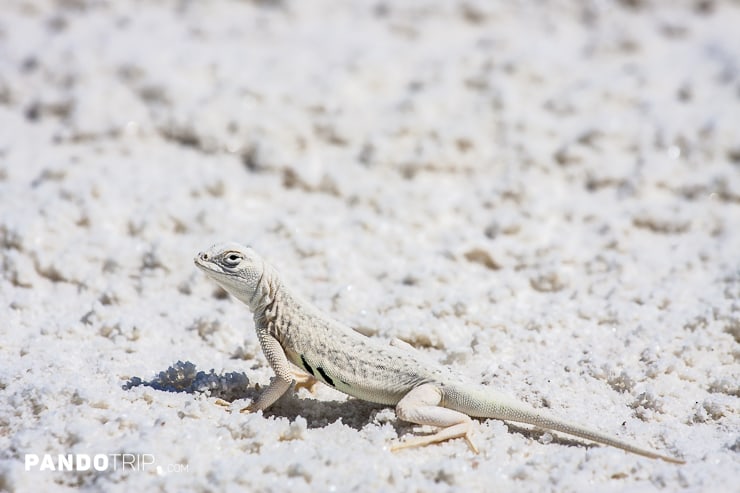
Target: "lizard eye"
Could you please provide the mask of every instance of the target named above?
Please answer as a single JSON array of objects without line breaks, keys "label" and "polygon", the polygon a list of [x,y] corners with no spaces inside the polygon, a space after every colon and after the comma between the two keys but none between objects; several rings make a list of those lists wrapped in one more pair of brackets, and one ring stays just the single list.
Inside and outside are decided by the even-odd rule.
[{"label": "lizard eye", "polygon": [[238,265],[242,258],[239,254],[235,253],[231,253],[224,257],[224,264],[229,267],[234,267]]}]

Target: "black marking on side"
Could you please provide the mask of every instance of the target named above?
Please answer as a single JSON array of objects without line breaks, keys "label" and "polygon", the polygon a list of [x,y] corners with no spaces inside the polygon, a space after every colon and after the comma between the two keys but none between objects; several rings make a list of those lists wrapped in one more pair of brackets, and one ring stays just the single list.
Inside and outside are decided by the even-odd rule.
[{"label": "black marking on side", "polygon": [[301,355],[301,361],[305,369],[313,376],[315,376],[315,373],[313,369],[307,361],[303,355]]},{"label": "black marking on side", "polygon": [[317,367],[318,372],[326,383],[331,386],[334,387],[334,383],[333,381],[326,373],[321,367]]}]

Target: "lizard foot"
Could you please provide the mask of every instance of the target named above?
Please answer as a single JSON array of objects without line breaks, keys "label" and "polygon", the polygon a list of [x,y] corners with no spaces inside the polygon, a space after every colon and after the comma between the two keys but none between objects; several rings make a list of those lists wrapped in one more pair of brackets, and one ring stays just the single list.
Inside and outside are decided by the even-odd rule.
[{"label": "lizard foot", "polygon": [[316,394],[316,385],[320,383],[320,381],[310,375],[303,373],[299,373],[297,372],[293,374],[295,382],[294,388],[296,392],[302,388],[309,390],[308,391],[312,394]]},{"label": "lizard foot", "polygon": [[255,410],[252,404],[249,405],[241,409],[240,410],[239,412],[243,414],[254,412]]},{"label": "lizard foot", "polygon": [[[219,398],[213,403],[216,405],[220,407],[226,408],[226,410],[230,410],[232,403],[229,403],[229,402]],[[245,407],[240,410],[240,413],[246,413],[251,412],[253,411],[251,403],[249,406]]]},{"label": "lizard foot", "polygon": [[464,422],[444,428],[433,434],[424,436],[419,436],[408,438],[402,441],[398,441],[391,446],[390,450],[394,452],[403,449],[423,446],[456,438],[464,438],[470,450],[476,454],[480,453],[470,437],[472,429],[470,422]]}]

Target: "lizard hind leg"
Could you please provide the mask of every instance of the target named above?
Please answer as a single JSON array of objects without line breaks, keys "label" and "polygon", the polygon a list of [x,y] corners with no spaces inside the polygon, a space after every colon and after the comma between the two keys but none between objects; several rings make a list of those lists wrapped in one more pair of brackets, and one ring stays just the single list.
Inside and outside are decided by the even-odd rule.
[{"label": "lizard hind leg", "polygon": [[442,396],[440,389],[433,384],[429,383],[413,389],[407,393],[399,402],[396,407],[396,412],[399,419],[417,424],[437,426],[442,429],[431,435],[411,437],[393,444],[390,450],[395,451],[407,448],[423,446],[456,438],[464,438],[468,446],[474,453],[478,453],[478,449],[470,439],[470,435],[472,431],[472,419],[467,415],[457,411],[439,406]]}]

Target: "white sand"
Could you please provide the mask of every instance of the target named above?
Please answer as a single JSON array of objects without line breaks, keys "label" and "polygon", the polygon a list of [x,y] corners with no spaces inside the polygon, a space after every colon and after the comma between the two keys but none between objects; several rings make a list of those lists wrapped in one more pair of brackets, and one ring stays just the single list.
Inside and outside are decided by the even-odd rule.
[{"label": "white sand", "polygon": [[[3,0],[0,24],[0,490],[17,491],[583,491],[740,491],[740,5],[734,1],[526,2],[492,8],[485,2],[336,2],[163,1]],[[242,408],[271,377],[245,306],[221,295],[191,263],[196,251],[227,238],[251,243],[316,304],[371,336],[405,338],[436,360],[533,405],[688,460],[682,467],[491,420],[476,425],[477,457],[460,440],[392,455],[388,442],[415,429],[397,421],[392,410],[349,399],[324,386],[317,394],[287,395],[265,414],[232,414],[213,404],[219,396]],[[104,471],[25,471],[26,454],[138,454],[137,470],[110,467]],[[151,455],[159,469],[142,466]]]}]

